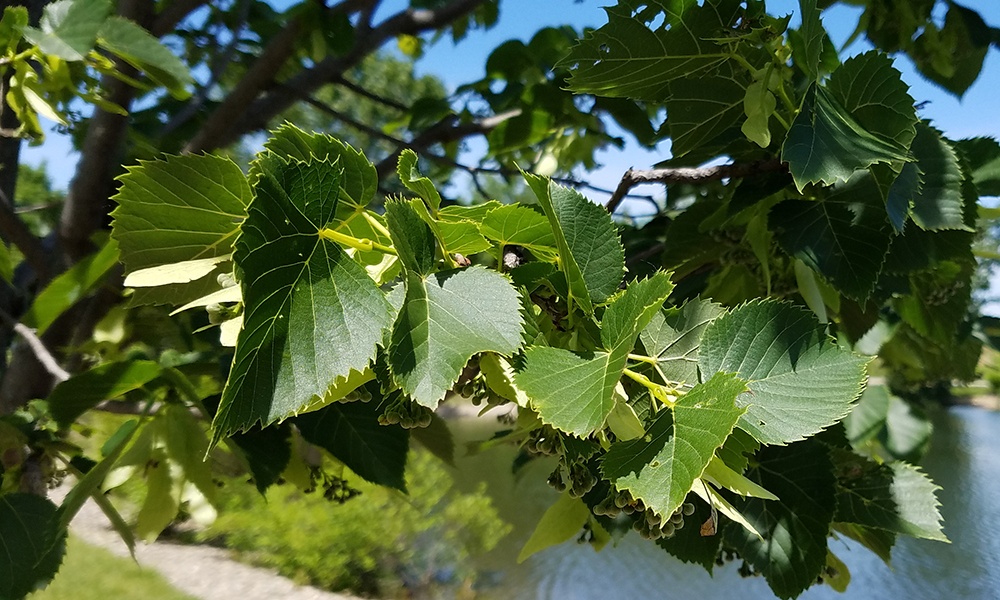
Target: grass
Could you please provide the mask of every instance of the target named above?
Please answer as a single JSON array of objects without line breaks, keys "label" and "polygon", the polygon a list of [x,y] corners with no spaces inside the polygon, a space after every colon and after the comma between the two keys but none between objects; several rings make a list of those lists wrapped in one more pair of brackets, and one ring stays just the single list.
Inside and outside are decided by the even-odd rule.
[{"label": "grass", "polygon": [[28,596],[28,600],[105,600],[109,598],[147,598],[159,600],[194,600],[194,598],[178,591],[156,572],[147,568],[142,568],[129,558],[121,558],[105,550],[85,543],[72,535],[69,539],[67,553],[62,566],[53,582],[45,589]]}]

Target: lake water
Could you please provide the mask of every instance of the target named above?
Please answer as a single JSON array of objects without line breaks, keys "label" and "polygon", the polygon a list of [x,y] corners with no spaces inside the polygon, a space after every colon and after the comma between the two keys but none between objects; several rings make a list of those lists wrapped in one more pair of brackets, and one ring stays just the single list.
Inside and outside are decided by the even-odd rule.
[{"label": "lake water", "polygon": [[[959,406],[936,414],[932,449],[921,466],[943,489],[939,495],[950,544],[901,538],[894,548],[891,568],[865,549],[849,541],[831,540],[832,549],[851,569],[852,581],[845,595],[824,586],[814,587],[800,597],[806,600],[920,600],[925,599],[1000,600],[1000,413]],[[513,560],[543,512],[557,496],[544,484],[545,475],[552,469],[552,463],[532,463],[517,480],[510,475],[511,452],[493,451],[460,460],[459,483],[464,487],[485,478],[500,513],[516,530],[477,565],[484,573],[477,597],[489,600],[611,600],[639,598],[655,599],[742,600],[770,599],[775,597],[761,578],[742,579],[736,572],[737,563],[716,569],[713,577],[697,566],[683,564],[634,534],[627,535],[617,547],[609,546],[599,553],[573,541],[540,553],[518,566]],[[483,423],[459,426],[456,436],[461,439],[483,439]]]}]

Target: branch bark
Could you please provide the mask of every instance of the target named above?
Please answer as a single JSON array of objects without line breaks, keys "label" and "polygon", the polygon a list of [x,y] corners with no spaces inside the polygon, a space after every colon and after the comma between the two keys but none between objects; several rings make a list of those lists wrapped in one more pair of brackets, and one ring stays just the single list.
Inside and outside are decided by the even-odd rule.
[{"label": "branch bark", "polygon": [[630,190],[637,185],[645,183],[661,183],[665,184],[688,183],[701,183],[732,178],[741,178],[771,172],[787,171],[787,165],[776,158],[765,160],[699,168],[671,168],[648,170],[638,170],[630,169],[625,172],[619,184],[606,205],[608,212],[614,214]]}]

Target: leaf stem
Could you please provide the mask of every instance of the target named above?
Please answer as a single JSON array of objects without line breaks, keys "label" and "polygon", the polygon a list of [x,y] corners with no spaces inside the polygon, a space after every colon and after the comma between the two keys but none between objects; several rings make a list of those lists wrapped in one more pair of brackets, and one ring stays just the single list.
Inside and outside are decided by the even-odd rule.
[{"label": "leaf stem", "polygon": [[320,237],[362,251],[376,251],[396,256],[397,254],[394,248],[389,247],[369,239],[353,237],[328,228],[325,228],[318,231]]},{"label": "leaf stem", "polygon": [[672,394],[665,386],[654,383],[644,375],[643,375],[627,368],[623,370],[623,374],[633,380],[647,388],[650,392],[651,397],[658,399],[667,406],[672,408],[675,404],[676,400],[676,395]]},{"label": "leaf stem", "polygon": [[387,238],[391,238],[390,234],[387,228],[371,213],[367,209],[363,209],[362,214],[366,221],[379,233],[383,235]]}]

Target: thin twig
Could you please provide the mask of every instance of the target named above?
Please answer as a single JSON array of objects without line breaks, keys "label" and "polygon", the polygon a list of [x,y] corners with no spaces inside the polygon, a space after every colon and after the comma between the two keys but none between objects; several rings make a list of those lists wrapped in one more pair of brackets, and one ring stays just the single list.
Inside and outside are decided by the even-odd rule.
[{"label": "thin twig", "polygon": [[740,178],[765,173],[783,171],[787,170],[787,165],[776,158],[746,163],[739,163],[699,168],[671,168],[647,170],[638,170],[630,169],[625,172],[619,184],[606,205],[607,211],[614,214],[626,195],[634,186],[645,183],[661,183],[665,184],[688,183],[701,183],[731,178]]},{"label": "thin twig", "polygon": [[2,320],[12,327],[14,331],[20,335],[27,343],[36,357],[46,370],[58,383],[67,380],[71,375],[61,367],[58,361],[39,338],[32,329],[17,321],[3,310],[0,310],[0,320]]},{"label": "thin twig", "polygon": [[331,79],[331,83],[337,85],[341,86],[357,94],[396,110],[403,112],[409,112],[410,107],[391,99],[372,92],[361,86],[347,79],[343,75],[339,75]]}]

